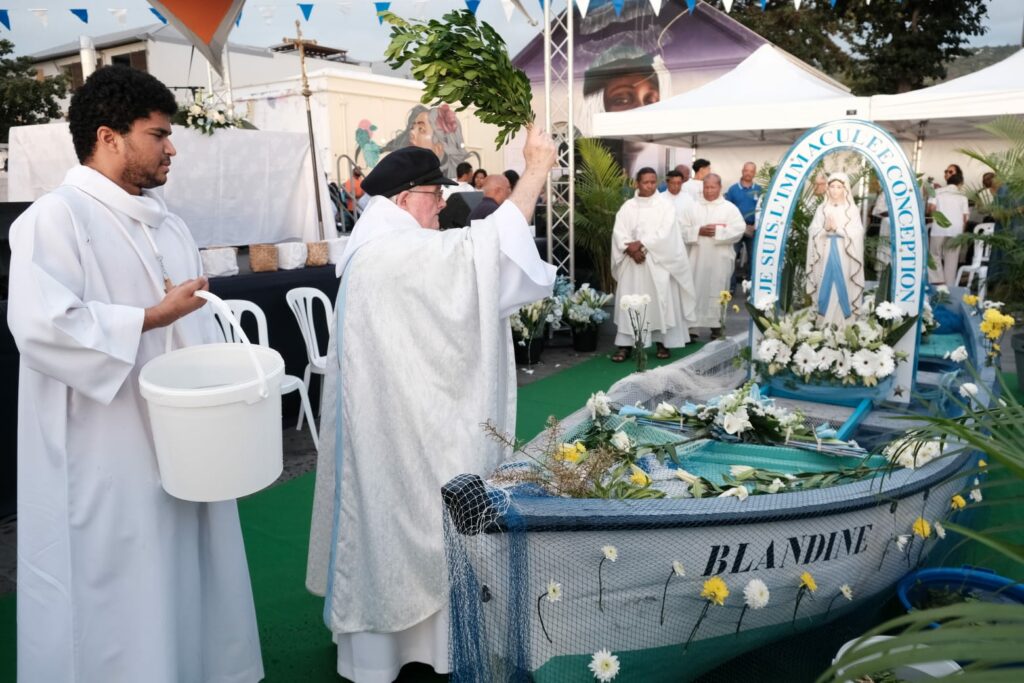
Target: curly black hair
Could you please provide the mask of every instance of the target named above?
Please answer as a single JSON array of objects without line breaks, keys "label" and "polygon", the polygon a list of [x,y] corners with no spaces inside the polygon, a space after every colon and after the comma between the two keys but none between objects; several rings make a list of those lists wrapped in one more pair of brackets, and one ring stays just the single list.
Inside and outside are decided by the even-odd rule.
[{"label": "curly black hair", "polygon": [[93,154],[96,142],[96,132],[102,125],[122,134],[128,133],[135,120],[148,117],[154,112],[161,112],[173,117],[178,108],[172,93],[164,84],[150,74],[122,65],[112,65],[97,69],[72,97],[68,115],[73,143],[79,161],[85,163]]}]

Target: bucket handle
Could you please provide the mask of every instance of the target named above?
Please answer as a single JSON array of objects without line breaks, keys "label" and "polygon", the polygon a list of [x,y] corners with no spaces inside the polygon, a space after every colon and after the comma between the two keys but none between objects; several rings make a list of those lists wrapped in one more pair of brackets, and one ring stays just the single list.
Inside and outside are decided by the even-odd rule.
[{"label": "bucket handle", "polygon": [[208,301],[224,319],[228,321],[238,334],[250,357],[260,383],[259,394],[260,398],[266,398],[269,394],[266,377],[262,365],[253,350],[253,346],[244,332],[239,322],[226,302],[211,292],[204,290],[196,290],[193,295]]}]

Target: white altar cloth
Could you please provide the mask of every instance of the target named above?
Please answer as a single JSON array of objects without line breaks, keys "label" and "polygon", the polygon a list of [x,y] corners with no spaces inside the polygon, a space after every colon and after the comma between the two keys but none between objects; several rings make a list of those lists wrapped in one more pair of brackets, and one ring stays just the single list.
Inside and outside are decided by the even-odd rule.
[{"label": "white altar cloth", "polygon": [[[210,137],[181,126],[174,126],[171,141],[177,149],[163,193],[169,210],[184,219],[198,246],[236,246],[299,239],[305,242],[319,240],[311,166],[309,140],[307,134],[231,129],[220,129]],[[61,183],[67,171],[77,163],[67,122],[10,128],[9,201],[34,201]],[[326,238],[333,238],[336,234],[325,178],[320,174],[320,191]]]}]

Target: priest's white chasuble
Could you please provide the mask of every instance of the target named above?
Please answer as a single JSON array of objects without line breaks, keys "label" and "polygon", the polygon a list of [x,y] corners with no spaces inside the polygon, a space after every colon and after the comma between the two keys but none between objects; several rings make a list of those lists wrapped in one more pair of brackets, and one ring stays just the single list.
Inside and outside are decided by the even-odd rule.
[{"label": "priest's white chasuble", "polygon": [[508,315],[522,305],[551,295],[556,270],[541,260],[522,214],[508,201],[493,214],[467,228],[439,232],[421,228],[412,216],[384,197],[374,197],[355,228],[339,268],[341,278],[325,393],[306,587],[325,596],[324,618],[338,645],[338,673],[359,683],[391,682],[404,662],[426,662],[439,672],[447,672],[447,582],[442,525],[441,487],[455,475],[472,472],[485,477],[507,456],[506,449],[486,435],[481,424],[490,421],[500,432],[514,434],[516,382]]}]

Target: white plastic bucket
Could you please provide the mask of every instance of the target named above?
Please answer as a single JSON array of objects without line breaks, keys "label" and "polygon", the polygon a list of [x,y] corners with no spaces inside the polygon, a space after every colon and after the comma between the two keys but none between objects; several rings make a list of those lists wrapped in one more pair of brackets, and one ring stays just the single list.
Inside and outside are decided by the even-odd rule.
[{"label": "white plastic bucket", "polygon": [[[279,353],[268,348],[252,344],[240,333],[243,342],[202,345],[175,350],[153,359],[142,368],[139,378],[141,393],[147,402],[163,489],[172,495],[188,501],[207,502],[238,498],[266,487],[278,479],[283,467],[282,423],[280,383],[284,373],[284,363]],[[205,292],[196,292],[208,300],[242,333],[229,308],[218,298]]]}]

